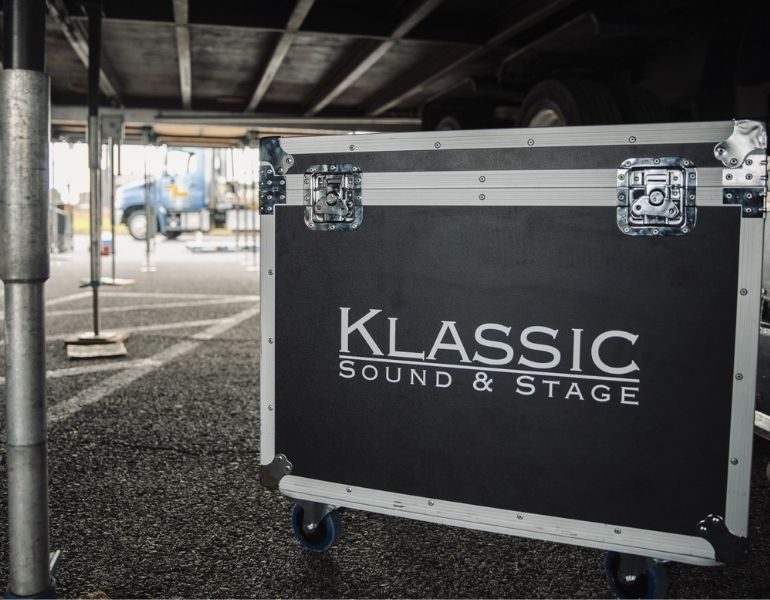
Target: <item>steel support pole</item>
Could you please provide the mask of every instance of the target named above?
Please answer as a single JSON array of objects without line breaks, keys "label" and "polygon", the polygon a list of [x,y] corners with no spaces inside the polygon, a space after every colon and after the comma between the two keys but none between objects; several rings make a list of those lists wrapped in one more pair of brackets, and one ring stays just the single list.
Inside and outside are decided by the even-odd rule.
[{"label": "steel support pole", "polygon": [[0,74],[0,232],[0,276],[5,284],[6,386],[6,460],[8,479],[8,526],[9,576],[7,597],[49,597],[55,594],[49,563],[49,518],[47,462],[44,285],[49,276],[48,215],[50,86],[44,68],[45,0],[6,0],[4,7],[4,69]]},{"label": "steel support pole", "polygon": [[115,184],[114,161],[114,150],[115,146],[113,138],[109,137],[107,141],[107,173],[108,177],[107,186],[110,202],[111,243],[110,255],[111,257],[111,273],[112,283],[115,284],[116,272],[116,265],[115,252],[116,242],[115,238],[116,232],[115,217],[116,213],[115,200]]},{"label": "steel support pole", "polygon": [[97,4],[88,4],[86,8],[88,16],[89,30],[88,100],[88,144],[90,179],[90,263],[93,309],[93,335],[99,337],[100,331],[99,287],[101,283],[101,212],[100,183],[100,160],[101,152],[99,119],[98,115],[99,103],[100,53],[101,43],[101,6]]}]

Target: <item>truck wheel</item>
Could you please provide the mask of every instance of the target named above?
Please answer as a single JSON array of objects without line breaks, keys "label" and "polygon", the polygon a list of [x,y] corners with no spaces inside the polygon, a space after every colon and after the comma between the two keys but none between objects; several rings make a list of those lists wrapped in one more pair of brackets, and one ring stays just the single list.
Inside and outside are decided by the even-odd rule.
[{"label": "truck wheel", "polygon": [[614,86],[612,90],[622,115],[622,122],[628,124],[662,123],[668,121],[667,112],[656,96],[646,89],[638,86],[621,84]]},{"label": "truck wheel", "polygon": [[167,231],[162,233],[166,239],[171,240],[173,240],[179,237],[182,233],[183,232],[177,231]]},{"label": "truck wheel", "polygon": [[520,110],[518,122],[518,127],[539,127],[614,124],[622,122],[622,116],[617,103],[609,89],[600,83],[588,80],[576,79],[567,79],[563,80],[545,80],[536,85],[525,97]]},{"label": "truck wheel", "polygon": [[450,99],[434,101],[423,106],[421,115],[422,123],[422,129],[426,131],[440,131],[489,128],[495,125],[494,118],[494,108],[497,103],[490,101],[471,99]]},{"label": "truck wheel", "polygon": [[145,240],[147,233],[147,219],[144,210],[140,209],[132,211],[126,218],[125,221],[130,235],[137,240]]}]

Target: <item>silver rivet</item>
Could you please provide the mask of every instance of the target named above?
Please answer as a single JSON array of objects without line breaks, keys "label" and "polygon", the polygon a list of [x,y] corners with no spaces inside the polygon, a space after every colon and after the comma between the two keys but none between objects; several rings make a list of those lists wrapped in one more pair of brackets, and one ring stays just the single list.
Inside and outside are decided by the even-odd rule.
[{"label": "silver rivet", "polygon": [[273,270],[271,269],[269,269],[268,272],[269,275],[273,275]]},{"label": "silver rivet", "polygon": [[689,160],[683,160],[683,165],[686,166],[690,166],[690,164],[691,164]]},{"label": "silver rivet", "polygon": [[534,139],[530,138],[531,139],[528,139],[527,143],[529,146],[533,146],[535,142]]},{"label": "silver rivet", "polygon": [[753,212],[752,208],[746,208],[745,211],[745,213],[750,214]]},{"label": "silver rivet", "polygon": [[432,500],[428,500],[428,505],[430,506],[434,506],[435,503],[434,500],[430,499]]},{"label": "silver rivet", "polygon": [[753,175],[751,173],[747,173],[745,176],[746,179],[749,180],[753,179]]},{"label": "silver rivet", "polygon": [[623,181],[625,179],[624,175],[620,174],[619,176],[618,174],[618,180]]},{"label": "silver rivet", "polygon": [[484,181],[485,183],[486,177],[482,175],[482,176],[479,177],[479,181],[483,183]]},{"label": "silver rivet", "polygon": [[615,528],[614,531],[615,534],[621,534],[621,532],[622,532],[620,528]]},{"label": "silver rivet", "polygon": [[268,341],[269,344],[273,344],[273,338],[269,338]]},{"label": "silver rivet", "polygon": [[335,230],[336,228],[336,226],[332,224],[329,227],[330,230]]},{"label": "silver rivet", "polygon": [[314,167],[310,167],[309,169],[308,167],[308,172],[312,173],[315,172],[316,168]]},{"label": "silver rivet", "polygon": [[336,165],[330,165],[329,168],[329,170],[334,171],[336,171],[337,168]]},{"label": "silver rivet", "polygon": [[619,194],[618,196],[618,200],[622,201],[625,200],[625,196],[623,194]]},{"label": "silver rivet", "polygon": [[743,374],[741,373],[736,373],[735,378],[735,379],[740,381],[741,380],[743,379]]},{"label": "silver rivet", "polygon": [[272,199],[272,195],[269,194],[267,197],[268,200]]},{"label": "silver rivet", "polygon": [[739,462],[740,461],[736,458],[732,458],[730,461],[732,465],[737,465]]},{"label": "silver rivet", "polygon": [[304,184],[309,184],[309,179],[307,178],[306,177],[303,181]]},{"label": "silver rivet", "polygon": [[721,155],[725,154],[726,150],[724,147],[719,146],[716,150],[717,154]]},{"label": "silver rivet", "polygon": [[358,224],[356,223],[354,223],[351,225],[352,229],[356,229],[358,226]]},{"label": "silver rivet", "polygon": [[346,492],[348,493],[352,493],[352,488],[350,487],[346,487]]},{"label": "silver rivet", "polygon": [[696,178],[696,173],[690,173],[688,177],[690,178],[688,179],[692,179],[691,180]]},{"label": "silver rivet", "polygon": [[304,198],[305,201],[309,201],[310,200],[310,196],[309,195],[305,195]]},{"label": "silver rivet", "polygon": [[682,233],[687,233],[689,232],[689,228],[685,226],[684,225],[681,229]]},{"label": "silver rivet", "polygon": [[746,296],[748,294],[748,290],[746,288],[742,288],[740,291],[740,295]]},{"label": "silver rivet", "polygon": [[350,150],[353,151],[355,150],[355,145],[352,145],[352,143],[349,147]]},{"label": "silver rivet", "polygon": [[733,198],[733,194],[729,192],[728,191],[725,195],[725,196],[728,200]]},{"label": "silver rivet", "polygon": [[747,159],[746,158],[745,163],[747,166],[751,166],[753,163],[752,159]]},{"label": "silver rivet", "polygon": [[636,141],[636,137],[634,136],[630,136],[628,139],[629,142],[631,143],[635,143]]},{"label": "silver rivet", "polygon": [[690,200],[695,200],[696,197],[695,194],[690,194],[689,197]]},{"label": "silver rivet", "polygon": [[652,231],[653,235],[659,235],[659,233],[660,233],[658,229],[653,229]]},{"label": "silver rivet", "polygon": [[438,149],[439,148],[441,147],[441,143],[439,142],[435,142],[434,145],[434,147]]},{"label": "silver rivet", "polygon": [[746,198],[749,199],[753,198],[753,194],[751,192],[747,192],[746,194]]},{"label": "silver rivet", "polygon": [[293,158],[290,156],[289,155],[286,159],[287,164],[292,164],[293,162]]},{"label": "silver rivet", "polygon": [[267,185],[272,185],[273,181],[272,183],[272,180],[268,180],[267,183]]},{"label": "silver rivet", "polygon": [[483,193],[479,195],[479,200],[483,201],[487,197]]},{"label": "silver rivet", "polygon": [[738,159],[734,158],[730,160],[730,164],[733,165],[737,165],[738,163]]},{"label": "silver rivet", "polygon": [[524,518],[522,514],[517,514],[517,519],[519,520],[523,520],[523,518]]},{"label": "silver rivet", "polygon": [[625,233],[629,233],[630,232],[630,228],[628,227],[624,227],[623,230]]},{"label": "silver rivet", "polygon": [[271,212],[272,211],[272,207],[271,206],[267,206],[266,209],[267,212]]},{"label": "silver rivet", "polygon": [[268,411],[273,411],[273,407],[272,405],[268,405]]},{"label": "silver rivet", "polygon": [[314,228],[315,226],[315,224],[313,223],[309,223],[308,225],[310,228]]},{"label": "silver rivet", "polygon": [[659,158],[655,158],[653,161],[653,163],[657,165],[658,164],[660,164],[660,160]]},{"label": "silver rivet", "polygon": [[285,200],[285,195],[281,194],[279,197],[280,200]]},{"label": "silver rivet", "polygon": [[727,180],[731,180],[733,179],[733,175],[731,173],[727,173],[725,176],[726,181]]}]

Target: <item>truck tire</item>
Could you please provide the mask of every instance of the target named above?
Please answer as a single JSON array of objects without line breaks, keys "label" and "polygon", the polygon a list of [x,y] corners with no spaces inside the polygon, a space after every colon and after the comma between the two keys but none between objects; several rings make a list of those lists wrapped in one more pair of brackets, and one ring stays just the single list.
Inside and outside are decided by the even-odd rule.
[{"label": "truck tire", "polygon": [[179,237],[182,233],[183,232],[177,231],[165,231],[167,232],[162,232],[162,234],[165,238],[169,240],[173,240]]},{"label": "truck tire", "polygon": [[621,112],[613,95],[608,88],[598,82],[580,79],[566,79],[562,80],[545,80],[533,87],[524,99],[520,110],[518,127],[536,127],[617,124],[622,122]]},{"label": "truck tire", "polygon": [[655,95],[646,89],[638,86],[620,84],[613,87],[612,90],[622,115],[622,122],[626,124],[636,124],[663,123],[669,120],[666,110]]},{"label": "truck tire", "polygon": [[449,99],[435,101],[427,104],[421,109],[422,130],[429,131],[440,131],[488,128],[494,126],[494,110],[496,102],[472,99]]},{"label": "truck tire", "polygon": [[130,235],[135,239],[141,241],[146,240],[147,230],[147,222],[144,210],[142,208],[133,210],[124,218]]}]

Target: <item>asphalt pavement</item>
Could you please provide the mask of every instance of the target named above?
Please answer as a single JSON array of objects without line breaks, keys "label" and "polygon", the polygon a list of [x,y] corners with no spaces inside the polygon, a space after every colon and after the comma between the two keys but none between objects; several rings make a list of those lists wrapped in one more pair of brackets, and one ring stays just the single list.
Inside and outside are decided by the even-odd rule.
[{"label": "asphalt pavement", "polygon": [[[78,237],[75,252],[54,257],[47,292],[48,367],[51,547],[63,551],[57,588],[60,597],[82,597],[100,592],[112,598],[155,597],[261,597],[430,598],[611,597],[601,569],[604,554],[600,551],[430,524],[348,510],[343,517],[345,531],[339,544],[320,556],[304,550],[291,536],[289,501],[261,487],[258,482],[259,272],[248,268],[254,256],[243,252],[193,253],[184,246],[192,236],[173,241],[157,240],[155,257],[156,273],[142,273],[143,245],[128,238],[118,238],[118,277],[137,279],[133,287],[103,288],[103,327],[130,330],[127,357],[74,362],[66,357],[63,336],[90,328],[90,292],[77,287],[79,278],[88,276],[85,240]],[[770,442],[755,437],[751,515],[750,561],[740,566],[709,568],[668,564],[669,597],[770,597],[770,486],[764,472],[770,458]],[[0,465],[0,541],[7,530],[4,460]],[[7,582],[7,546],[0,542],[0,582]]]}]

